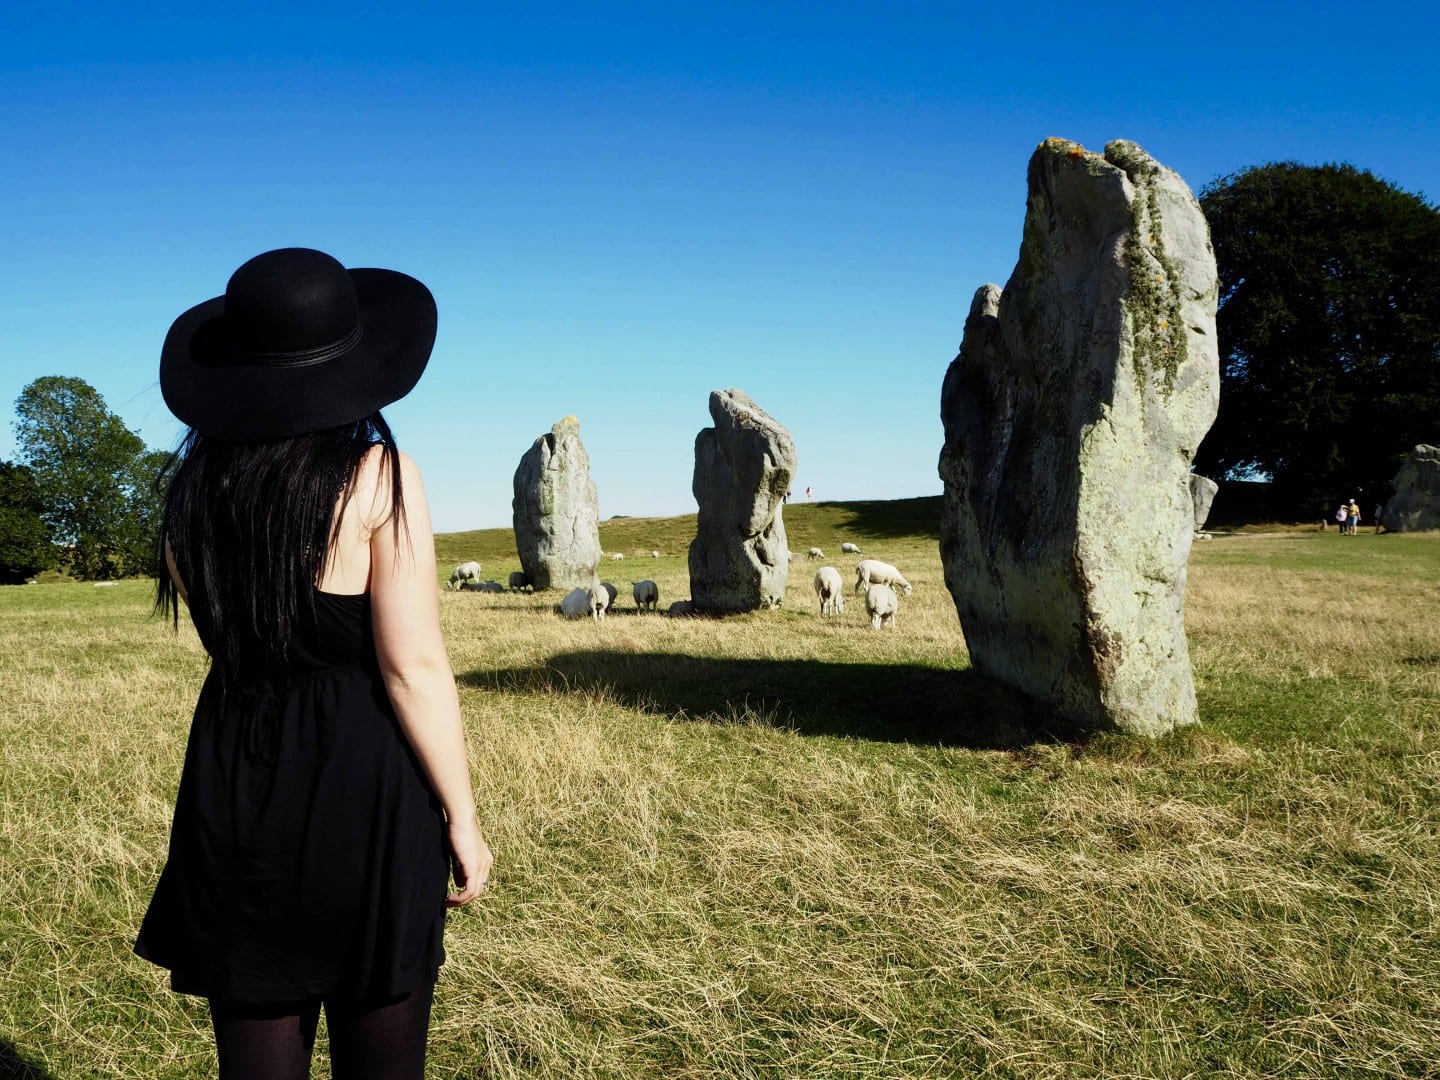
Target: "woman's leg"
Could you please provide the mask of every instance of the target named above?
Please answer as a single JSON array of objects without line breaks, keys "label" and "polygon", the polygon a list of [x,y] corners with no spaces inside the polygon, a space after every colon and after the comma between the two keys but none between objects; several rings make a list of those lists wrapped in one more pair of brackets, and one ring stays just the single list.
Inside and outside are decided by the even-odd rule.
[{"label": "woman's leg", "polygon": [[325,1009],[334,1080],[423,1080],[429,1020],[434,988],[432,984],[403,997],[378,1001],[326,1000]]},{"label": "woman's leg", "polygon": [[305,1080],[308,1076],[320,1008],[319,1001],[264,1005],[225,1003],[211,1000],[210,1007],[219,1061],[219,1080]]}]

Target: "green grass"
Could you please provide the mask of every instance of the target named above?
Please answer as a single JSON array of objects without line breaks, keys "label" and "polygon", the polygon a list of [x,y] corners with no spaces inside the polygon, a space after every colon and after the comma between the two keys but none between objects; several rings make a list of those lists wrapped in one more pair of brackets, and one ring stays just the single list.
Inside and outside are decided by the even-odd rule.
[{"label": "green grass", "polygon": [[[482,821],[498,857],[493,890],[451,919],[432,1035],[432,1076],[842,1077],[1419,1077],[1440,1075],[1440,538],[1294,531],[1221,536],[1195,547],[1187,614],[1203,724],[1154,743],[1110,735],[1061,742],[1029,707],[972,675],[935,551],[936,500],[788,506],[791,549],[821,546],[836,566],[841,539],[901,566],[916,587],[893,631],[871,632],[857,600],[835,621],[816,617],[809,562],[795,563],[784,607],[725,620],[675,620],[633,613],[627,582],[653,576],[665,602],[688,595],[684,554],[694,519],[615,519],[602,524],[602,546],[627,558],[601,570],[622,586],[622,607],[601,625],[558,619],[552,595],[442,594],[442,618],[459,682]],[[129,955],[129,944],[159,869],[189,716],[206,660],[188,629],[177,635],[148,615],[149,586],[129,581],[108,589],[61,582],[0,591],[0,1077],[200,1077],[214,1074],[204,1005],[167,992],[163,974]],[[438,537],[441,569],[478,557],[490,577],[518,567],[507,530]]]}]

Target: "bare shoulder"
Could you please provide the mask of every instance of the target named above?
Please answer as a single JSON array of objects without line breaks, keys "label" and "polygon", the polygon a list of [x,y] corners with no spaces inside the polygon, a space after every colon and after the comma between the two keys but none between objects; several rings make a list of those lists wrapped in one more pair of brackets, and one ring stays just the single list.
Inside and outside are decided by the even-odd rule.
[{"label": "bare shoulder", "polygon": [[[387,465],[385,447],[377,442],[367,450],[357,467],[354,490],[354,501],[364,509],[363,517],[365,528],[373,532],[389,522],[392,508],[391,473]],[[423,480],[419,467],[411,456],[403,451],[397,451],[399,477],[402,497],[407,506],[416,499],[423,499]]]}]

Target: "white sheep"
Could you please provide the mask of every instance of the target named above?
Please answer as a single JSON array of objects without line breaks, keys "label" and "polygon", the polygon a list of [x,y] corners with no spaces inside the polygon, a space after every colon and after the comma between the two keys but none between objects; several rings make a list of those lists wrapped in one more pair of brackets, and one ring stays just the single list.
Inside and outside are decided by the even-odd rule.
[{"label": "white sheep", "polygon": [[603,621],[611,600],[614,586],[602,582],[591,586],[587,591],[589,609],[595,622]]},{"label": "white sheep", "polygon": [[560,612],[566,619],[578,619],[591,612],[589,590],[577,587],[569,591],[562,599],[560,603]]},{"label": "white sheep", "polygon": [[642,610],[655,611],[658,604],[659,592],[657,583],[650,579],[632,582],[632,594],[637,607]]},{"label": "white sheep", "polygon": [[825,557],[823,551],[818,547],[810,547],[807,553],[808,558],[813,559],[822,559]]},{"label": "white sheep", "polygon": [[601,588],[607,593],[607,609],[614,606],[615,601],[618,595],[618,588],[613,584],[607,581],[603,581],[599,583]]},{"label": "white sheep", "polygon": [[615,552],[610,555],[611,561],[620,561],[624,559],[624,552]]},{"label": "white sheep", "polygon": [[661,557],[661,554],[659,550],[652,550],[650,553],[650,557],[653,559],[657,559]]},{"label": "white sheep", "polygon": [[843,542],[841,545],[841,552],[847,554],[863,554],[857,545],[851,542]]},{"label": "white sheep", "polygon": [[457,565],[450,576],[447,583],[447,589],[454,589],[458,583],[464,581],[479,581],[481,570],[481,564],[476,561],[469,561]]},{"label": "white sheep", "polygon": [[886,584],[900,587],[902,595],[907,596],[912,592],[912,587],[894,566],[874,559],[866,559],[857,564],[856,592],[860,591],[870,584]]},{"label": "white sheep", "polygon": [[697,613],[692,601],[688,600],[673,601],[667,610],[667,615],[671,617],[688,617]]},{"label": "white sheep", "polygon": [[508,581],[509,587],[512,591],[524,591],[528,589],[533,592],[533,584],[528,574],[523,571],[515,571],[510,573]]},{"label": "white sheep", "polygon": [[843,586],[843,579],[839,571],[831,566],[823,566],[816,572],[814,579],[814,587],[820,601],[820,612],[822,616],[829,616],[843,614],[844,607]]},{"label": "white sheep", "polygon": [[872,629],[879,629],[884,625],[894,625],[898,611],[899,599],[891,585],[880,583],[868,585],[865,595],[866,608],[870,615]]}]

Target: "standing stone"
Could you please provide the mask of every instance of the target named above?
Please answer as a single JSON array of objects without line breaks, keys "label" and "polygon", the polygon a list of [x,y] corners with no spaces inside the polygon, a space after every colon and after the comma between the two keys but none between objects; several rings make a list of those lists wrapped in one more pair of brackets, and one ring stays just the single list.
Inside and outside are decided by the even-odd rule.
[{"label": "standing stone", "polygon": [[1207,225],[1195,198],[1180,178],[1128,141],[1111,142],[1102,157],[1066,140],[1049,139],[1038,147],[1029,164],[1027,211],[1018,262],[1004,290],[984,285],[973,298],[961,348],[943,380],[941,411],[946,436],[938,467],[944,486],[940,553],[975,669],[1044,702],[1060,716],[1088,728],[1111,726],[1152,737],[1198,719],[1182,615],[1186,567],[1196,519],[1188,478],[1195,451],[1217,412],[1219,381],[1215,325],[1217,276]]},{"label": "standing stone", "polygon": [[522,458],[514,476],[513,520],[518,556],[535,590],[585,588],[594,583],[601,554],[597,492],[589,473],[589,459],[579,437],[579,422],[569,415],[552,426],[551,432],[538,438]]},{"label": "standing stone", "polygon": [[697,535],[689,549],[691,597],[697,611],[714,613],[737,613],[782,603],[789,567],[787,540],[782,515],[783,500],[796,468],[796,451],[790,434],[742,391],[733,389],[711,392],[708,406],[715,426],[701,430],[696,437],[692,490],[698,505]]},{"label": "standing stone", "polygon": [[1421,444],[1415,447],[1402,464],[1393,481],[1396,493],[1385,506],[1383,513],[1383,525],[1387,531],[1405,532],[1440,529],[1440,446]]},{"label": "standing stone", "polygon": [[1202,531],[1206,522],[1219,486],[1217,482],[1194,472],[1189,475],[1189,486],[1193,509],[1194,530],[1197,534]]}]

